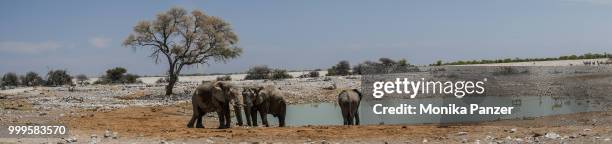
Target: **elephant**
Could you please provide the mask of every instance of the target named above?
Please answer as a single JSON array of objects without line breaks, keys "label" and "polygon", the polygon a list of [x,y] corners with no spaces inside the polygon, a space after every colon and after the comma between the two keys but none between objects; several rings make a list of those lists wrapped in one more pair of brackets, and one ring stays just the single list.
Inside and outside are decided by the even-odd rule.
[{"label": "elephant", "polygon": [[338,96],[338,103],[341,109],[342,114],[344,123],[344,125],[359,125],[360,122],[358,109],[362,98],[362,93],[358,91],[360,90],[354,89],[350,90],[343,90]]},{"label": "elephant", "polygon": [[260,116],[262,120],[262,124],[269,128],[269,124],[267,120],[267,114],[271,114],[279,119],[279,127],[285,127],[286,107],[286,102],[283,97],[281,92],[273,87],[269,86],[267,87],[259,87],[245,88],[242,93],[244,98],[245,112],[248,126],[257,126],[257,113],[259,112]]},{"label": "elephant", "polygon": [[244,101],[243,98],[238,90],[233,88],[230,88],[229,94],[231,98],[233,98],[233,99],[231,102],[231,103],[233,106],[235,114],[237,121],[237,125],[239,126],[243,126],[242,116],[241,112],[242,107],[244,107],[243,102]]},{"label": "elephant", "polygon": [[[204,128],[204,125],[202,124],[203,118],[208,112],[217,112],[219,119],[219,129],[229,128],[231,127],[230,106],[230,101],[236,101],[238,96],[236,92],[233,92],[233,87],[229,83],[223,82],[205,82],[198,86],[194,91],[192,97],[193,115],[186,127],[193,128],[195,122],[195,128]],[[242,119],[237,115],[238,124],[242,126]],[[239,113],[240,109],[233,109]]]},{"label": "elephant", "polygon": [[245,119],[246,117],[246,124],[249,126],[255,126],[257,125],[256,121],[256,117],[254,120],[256,122],[251,121],[252,115],[251,116],[252,111],[255,115],[257,113],[257,109],[253,107],[253,103],[252,103],[251,99],[255,99],[256,95],[261,89],[253,87],[244,87],[242,93],[243,101],[242,105],[244,109]]}]

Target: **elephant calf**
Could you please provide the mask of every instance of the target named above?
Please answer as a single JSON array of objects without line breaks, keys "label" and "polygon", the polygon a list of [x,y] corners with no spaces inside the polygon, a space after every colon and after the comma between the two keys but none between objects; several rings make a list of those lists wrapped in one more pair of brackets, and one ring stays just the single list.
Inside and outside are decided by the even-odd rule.
[{"label": "elephant calf", "polygon": [[338,103],[341,109],[342,114],[344,122],[344,125],[351,125],[356,124],[354,125],[359,125],[359,115],[358,110],[360,102],[362,98],[362,94],[357,89],[354,89],[350,90],[343,90],[338,96]]},{"label": "elephant calf", "polygon": [[285,127],[286,106],[286,102],[283,97],[281,92],[273,87],[269,87],[263,87],[245,88],[243,91],[244,109],[248,125],[257,126],[257,112],[259,112],[263,125],[269,128],[269,124],[267,120],[267,114],[272,114],[273,116],[278,118],[280,127]]}]

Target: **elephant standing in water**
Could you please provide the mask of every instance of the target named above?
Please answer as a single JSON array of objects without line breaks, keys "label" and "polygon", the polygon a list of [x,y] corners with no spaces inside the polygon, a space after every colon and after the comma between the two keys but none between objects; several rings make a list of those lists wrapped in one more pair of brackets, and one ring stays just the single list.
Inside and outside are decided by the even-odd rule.
[{"label": "elephant standing in water", "polygon": [[[227,128],[231,128],[230,107],[230,101],[238,99],[237,98],[236,92],[232,92],[232,87],[229,83],[221,82],[206,82],[197,87],[193,94],[192,98],[193,114],[191,119],[188,123],[187,127],[193,128],[195,122],[195,128],[204,128],[204,125],[202,124],[203,118],[208,112],[217,112],[219,119],[219,129]],[[242,121],[241,117],[238,118],[238,124],[241,125]],[[235,109],[239,113],[240,109]]]},{"label": "elephant standing in water", "polygon": [[338,103],[341,109],[342,114],[344,122],[344,125],[359,125],[360,121],[359,118],[359,114],[358,110],[360,102],[362,98],[362,94],[357,89],[353,89],[351,90],[343,90],[338,96]]},{"label": "elephant standing in water", "polygon": [[245,88],[243,91],[243,97],[245,109],[244,109],[248,126],[257,126],[257,112],[259,112],[263,125],[269,128],[269,124],[267,120],[267,114],[272,114],[273,116],[278,118],[280,127],[285,127],[286,107],[286,102],[283,97],[281,92],[271,86],[267,87],[259,87]]}]

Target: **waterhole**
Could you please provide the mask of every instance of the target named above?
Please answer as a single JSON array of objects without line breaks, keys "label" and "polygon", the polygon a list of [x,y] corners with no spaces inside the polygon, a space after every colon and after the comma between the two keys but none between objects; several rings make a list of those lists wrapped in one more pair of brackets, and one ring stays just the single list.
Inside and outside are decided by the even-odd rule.
[{"label": "waterhole", "polygon": [[[481,96],[479,97],[465,97],[460,99],[453,97],[442,98],[440,97],[433,98],[401,99],[390,99],[382,101],[362,101],[359,108],[359,113],[362,124],[419,124],[442,123],[454,123],[477,122],[511,119],[522,119],[553,115],[566,114],[595,111],[603,111],[607,110],[605,103],[601,100],[590,98],[562,97],[540,96],[500,97],[491,96],[487,97]],[[372,109],[375,104],[381,104],[396,107],[402,104],[416,105],[425,104],[432,104],[432,106],[447,106],[451,104],[458,106],[467,107],[471,104],[477,104],[481,106],[513,107],[512,114],[504,115],[493,115],[471,114],[462,115],[452,114],[443,115],[427,114],[405,115],[387,115],[374,114]],[[287,109],[286,124],[290,126],[319,125],[342,125],[343,121],[340,107],[335,103],[315,103],[313,104],[305,104],[289,105]],[[267,116],[272,125],[277,125],[277,119],[271,115]],[[257,121],[261,124],[261,120]]]}]

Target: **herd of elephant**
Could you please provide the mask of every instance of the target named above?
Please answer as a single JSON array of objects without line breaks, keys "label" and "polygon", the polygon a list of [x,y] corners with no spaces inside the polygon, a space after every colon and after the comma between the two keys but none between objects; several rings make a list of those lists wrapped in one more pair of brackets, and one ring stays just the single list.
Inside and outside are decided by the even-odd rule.
[{"label": "herd of elephant", "polygon": [[[237,125],[242,126],[243,122],[241,111],[243,108],[246,119],[246,125],[251,126],[258,126],[257,119],[257,113],[259,113],[263,125],[270,127],[266,115],[271,114],[278,119],[280,127],[284,127],[287,109],[287,104],[281,91],[271,86],[256,86],[239,88],[234,86],[227,82],[219,81],[205,82],[198,86],[193,93],[192,100],[193,114],[186,127],[193,128],[195,123],[195,128],[204,128],[203,122],[203,116],[210,112],[216,112],[219,119],[219,129],[231,128],[230,106],[233,106],[237,121]],[[341,91],[338,96],[338,101],[344,121],[344,125],[359,125],[359,119],[358,108],[363,95],[356,89]]]}]

